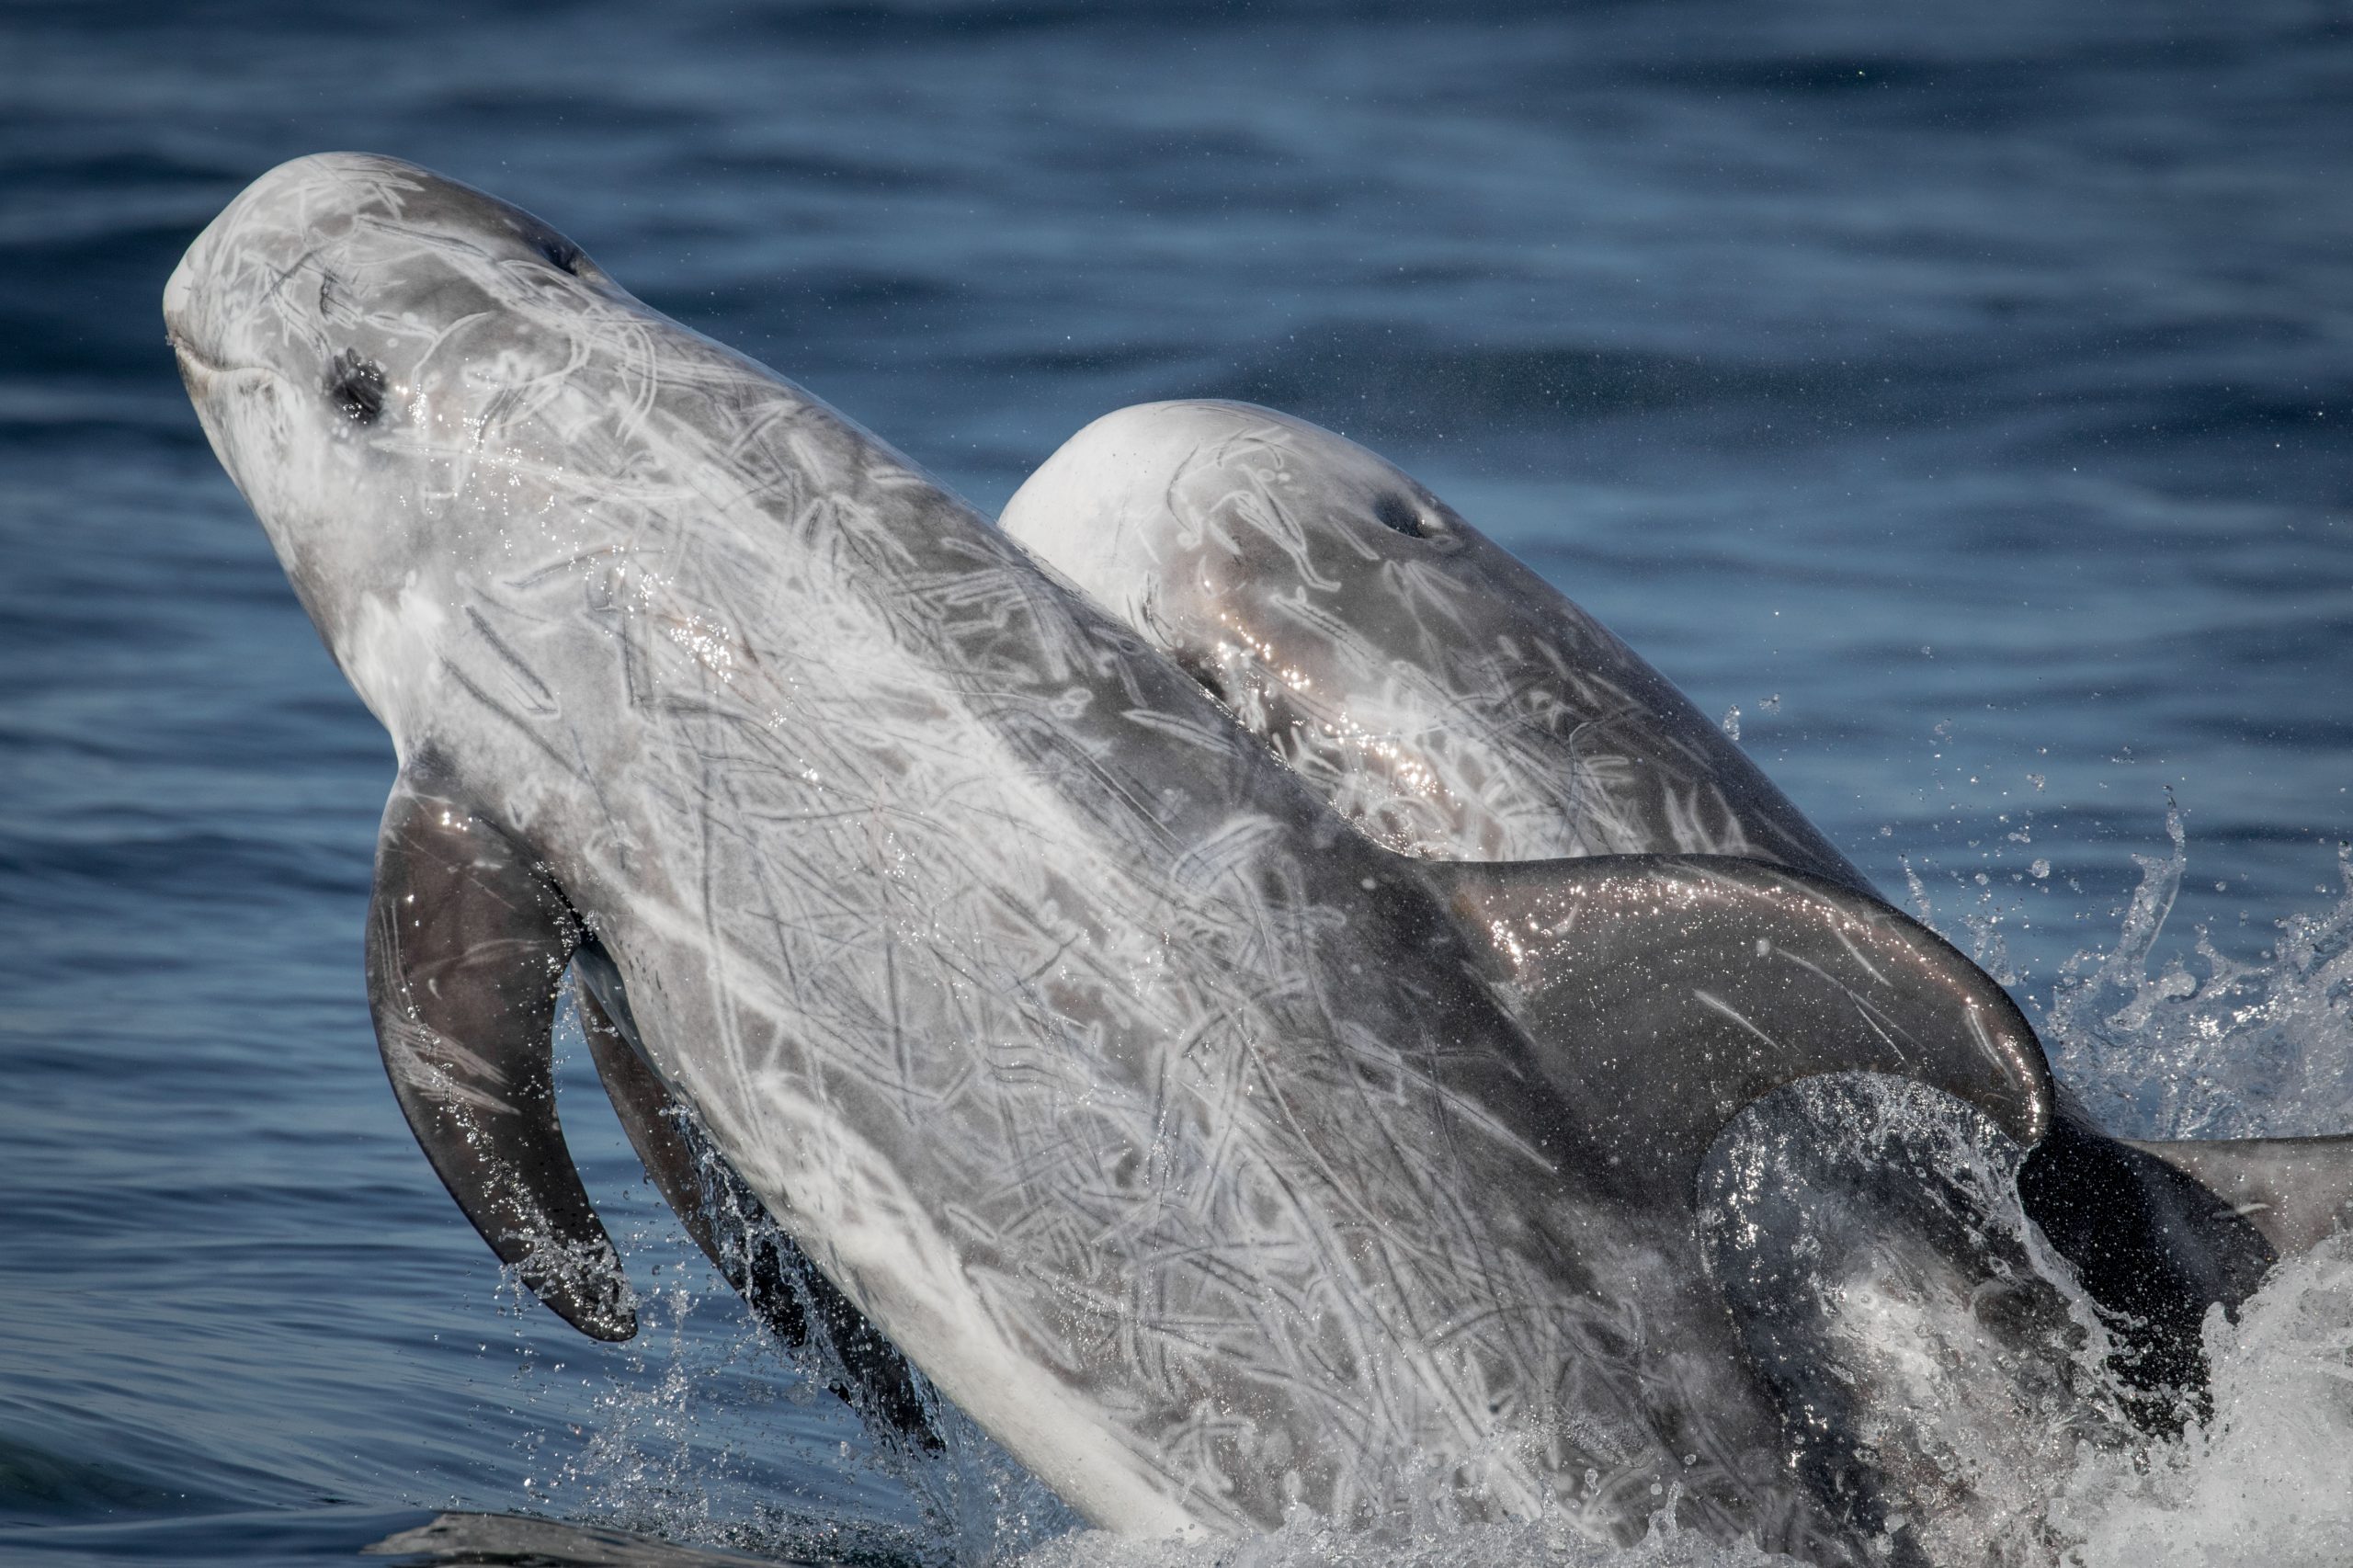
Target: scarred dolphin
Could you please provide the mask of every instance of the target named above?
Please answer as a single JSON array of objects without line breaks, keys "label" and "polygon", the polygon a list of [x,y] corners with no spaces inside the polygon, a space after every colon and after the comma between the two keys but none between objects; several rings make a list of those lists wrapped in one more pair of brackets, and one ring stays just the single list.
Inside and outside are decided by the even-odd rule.
[{"label": "scarred dolphin", "polygon": [[[648,310],[544,222],[478,191],[392,159],[339,153],[294,161],[256,181],[198,238],[165,290],[169,335],[203,426],[340,667],[392,736],[400,766],[379,845],[366,961],[380,1047],[408,1122],[461,1209],[547,1304],[599,1337],[631,1331],[628,1285],[563,1145],[548,1082],[557,983],[581,974],[600,1067],[641,1153],[731,1277],[790,1330],[778,1277],[812,1267],[830,1330],[867,1347],[857,1392],[887,1416],[911,1396],[899,1353],[1093,1521],[1129,1532],[1242,1531],[1299,1509],[1364,1524],[1432,1499],[1463,1517],[1551,1516],[1622,1540],[1667,1507],[1684,1526],[1835,1559],[1866,1551],[1854,1525],[1802,1482],[1690,1221],[1694,1173],[1726,1168],[1726,1117],[1817,1075],[1808,1018],[1899,1052],[1987,1139],[2035,1142],[2051,1117],[2051,1085],[2014,1006],[1938,938],[1818,867],[1786,870],[1728,856],[1562,859],[1548,877],[1400,858],[1358,833],[1193,680],[887,447],[788,381]],[[1590,907],[1610,940],[1552,960],[1562,1028],[1623,1060],[1612,1100],[1556,1038],[1536,1041],[1457,906],[1529,910]],[[1634,974],[1786,1036],[1780,1057],[1722,1053],[1685,1006],[1633,1023],[1575,1003]],[[751,1257],[722,1221],[751,1202],[791,1246]],[[1725,952],[1718,937],[1761,929],[1811,977]]]}]

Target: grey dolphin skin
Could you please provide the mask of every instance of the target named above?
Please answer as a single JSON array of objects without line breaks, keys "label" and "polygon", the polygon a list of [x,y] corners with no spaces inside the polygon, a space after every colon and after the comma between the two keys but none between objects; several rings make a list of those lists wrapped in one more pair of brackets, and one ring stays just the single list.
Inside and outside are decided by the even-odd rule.
[{"label": "grey dolphin skin", "polygon": [[[346,153],[298,160],[256,180],[198,238],[165,290],[165,322],[199,418],[335,658],[396,744],[366,956],[380,1046],[409,1124],[463,1210],[549,1305],[596,1335],[631,1331],[629,1289],[563,1143],[548,1084],[552,998],[569,965],[598,1005],[590,1028],[633,1137],[700,1237],[722,1234],[710,1187],[751,1195],[853,1314],[1092,1521],[1130,1533],[1240,1532],[1276,1526],[1294,1506],[1360,1525],[1435,1505],[1465,1518],[1545,1515],[1601,1539],[1632,1540],[1665,1508],[1687,1528],[1843,1561],[1864,1548],[1780,1457],[1778,1415],[1707,1273],[1688,1196],[1556,1083],[1438,893],[1412,866],[1356,834],[1194,683],[889,449],[785,380],[645,308],[543,222],[477,191],[392,159]],[[2012,1139],[2030,1136],[2048,1096],[1997,1016],[1944,1086]],[[1836,933],[1801,912],[1791,941],[1832,941],[1856,963],[1951,964],[1935,937],[1896,920]],[[1694,897],[1781,897],[1760,888],[1693,868]],[[1719,1099],[1702,1092],[1678,1146],[1704,1145]],[[688,1131],[730,1174],[699,1184]]]},{"label": "grey dolphin skin", "polygon": [[[1679,1067],[1710,1051],[1770,1062],[1772,1080],[1859,1072],[1934,1082],[1939,1069],[1916,1052],[1938,1013],[2000,1012],[1999,988],[1960,959],[1831,983],[1820,955],[1791,945],[1792,923],[1900,918],[1711,722],[1623,643],[1394,465],[1330,431],[1256,405],[1203,400],[1142,405],[1104,416],[1063,446],[1007,503],[1005,529],[1181,665],[1358,829],[1406,855],[1499,865],[1432,864],[1432,877],[1571,1094],[1621,1103],[1636,1126],[1659,1103],[1659,1074],[1631,1073],[1620,1057],[1663,1051]],[[2341,1138],[2175,1144],[2127,1143],[2102,1136],[2063,1096],[2052,1095],[2048,1119],[2018,1141],[2012,1194],[2099,1306],[2124,1403],[2143,1425],[2164,1429],[2200,1408],[2205,1371],[2199,1330],[2210,1304],[2236,1308],[2279,1253],[2302,1249],[2343,1221],[2353,1196],[2353,1142]],[[1787,1126],[1819,1135],[1823,1118],[1759,1077],[1715,1074],[1723,1116],[1697,1118],[1685,1131],[1727,1127],[1742,1104],[1779,1105]],[[1750,1002],[1735,1011],[1717,991],[1677,990],[1651,950],[1662,943],[1714,952],[1679,972],[1724,977],[1750,970]],[[1687,889],[1696,874],[1788,886],[1778,926],[1762,903],[1697,909]],[[1596,881],[1615,881],[1617,904],[1678,901],[1695,909],[1683,933],[1597,917]],[[1889,1164],[1890,1211],[1916,1204],[1920,1185],[1901,1159]],[[1779,1388],[1802,1446],[1800,1410],[1829,1409],[1817,1385]],[[1716,1143],[1702,1179],[1722,1184],[1734,1157]],[[2010,1032],[2042,1074],[2040,1049],[2019,1019]],[[1767,1306],[1752,1304],[1743,1324],[1755,1351]],[[1891,1006],[1915,1010],[1908,1032],[1886,1028]],[[1846,1192],[1855,1182],[1846,1170],[1818,1178]],[[1860,1481],[1816,1478],[1842,1497]],[[1615,965],[1595,950],[1614,941],[1625,949]],[[1841,1011],[1865,1028],[1825,1028]]]}]

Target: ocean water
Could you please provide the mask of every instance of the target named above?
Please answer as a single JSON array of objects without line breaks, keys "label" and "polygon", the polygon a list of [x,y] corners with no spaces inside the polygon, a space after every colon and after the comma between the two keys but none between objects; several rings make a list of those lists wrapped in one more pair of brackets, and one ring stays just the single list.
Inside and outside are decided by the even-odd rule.
[{"label": "ocean water", "polygon": [[[972,1434],[938,1461],[895,1461],[753,1329],[642,1182],[573,1040],[562,1088],[585,1172],[654,1309],[637,1343],[595,1346],[519,1297],[430,1176],[385,1090],[361,996],[358,937],[390,745],[334,671],[189,414],[162,341],[157,296],[181,248],[243,183],[285,156],[338,147],[405,155],[538,210],[649,301],[807,383],[992,509],[1071,431],[1118,404],[1172,395],[1246,396],[1322,421],[1391,455],[1609,623],[1726,724],[1858,863],[2015,988],[2067,1079],[2120,1132],[2237,1135],[2353,1129],[2353,15],[2341,3],[1866,5],[998,6],[12,4],[0,6],[0,1560],[37,1563],[339,1563],[382,1541],[387,1562],[710,1562],[722,1551],[831,1562],[1131,1564],[1754,1561],[1670,1532],[1621,1554],[1549,1522],[1360,1541],[1296,1528],[1216,1552],[1091,1538]],[[2333,1245],[2282,1271],[2236,1325],[2215,1324],[2216,1417],[2150,1460],[2050,1477],[2054,1553],[2084,1564],[2353,1561],[2353,1249]]]}]

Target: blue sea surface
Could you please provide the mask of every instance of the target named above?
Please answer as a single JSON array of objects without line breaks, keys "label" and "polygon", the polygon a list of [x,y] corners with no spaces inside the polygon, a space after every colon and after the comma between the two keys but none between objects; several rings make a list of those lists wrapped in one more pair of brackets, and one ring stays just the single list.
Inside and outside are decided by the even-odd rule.
[{"label": "blue sea surface", "polygon": [[566,1124],[653,1310],[640,1342],[593,1346],[521,1297],[438,1187],[392,1106],[363,1005],[358,937],[392,749],[330,663],[190,413],[162,338],[159,290],[187,242],[248,179],[290,155],[344,147],[406,156],[538,210],[650,303],[801,381],[991,511],[1070,433],[1121,403],[1190,394],[1253,398],[1324,423],[1390,455],[1615,629],[1726,725],[1859,865],[2012,983],[2085,1096],[2123,1131],[2322,1132],[2353,1127],[2353,980],[2344,852],[2353,816],[2353,11],[2321,0],[2169,4],[1141,5],[119,4],[0,5],[0,1559],[28,1563],[335,1563],[445,1509],[532,1513],[822,1561],[983,1562],[1070,1522],[975,1445],[929,1470],[892,1463],[746,1321],[646,1186],[571,1040]]}]

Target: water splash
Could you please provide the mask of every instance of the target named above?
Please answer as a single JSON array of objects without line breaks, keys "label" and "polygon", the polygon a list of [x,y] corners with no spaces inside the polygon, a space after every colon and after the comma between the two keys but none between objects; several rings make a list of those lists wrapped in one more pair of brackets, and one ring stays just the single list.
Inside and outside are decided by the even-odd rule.
[{"label": "water splash", "polygon": [[2216,1309],[2205,1325],[2215,1408],[2209,1422],[2137,1464],[2104,1455],[2087,1458],[2065,1486],[2053,1514],[2081,1538],[2063,1560],[2072,1568],[2147,1568],[2151,1564],[2341,1564],[2353,1559],[2353,1237],[2341,1233],[2311,1253],[2283,1264],[2232,1326]]},{"label": "water splash", "polygon": [[[623,1371],[595,1397],[584,1441],[574,1451],[540,1457],[526,1489],[533,1505],[567,1517],[665,1540],[801,1562],[884,1563],[942,1568],[1004,1562],[1080,1523],[1066,1507],[964,1415],[943,1403],[933,1411],[941,1446],[936,1452],[862,1428],[828,1391],[847,1376],[839,1353],[817,1328],[803,1346],[789,1348],[754,1318],[731,1289],[658,1220],[629,1236],[629,1252],[668,1251],[673,1260],[657,1267],[658,1288],[641,1291],[641,1334],[621,1351]],[[827,1496],[810,1495],[791,1477],[828,1476]],[[527,1384],[562,1365],[520,1372]],[[549,1449],[544,1432],[530,1446]]]},{"label": "water splash", "polygon": [[2279,938],[2260,961],[2240,961],[2220,952],[2201,928],[2189,949],[2156,961],[2160,939],[2187,873],[2188,846],[2179,810],[2168,809],[2169,855],[2135,855],[2142,875],[2112,948],[2079,953],[2061,969],[2047,1017],[2044,1039],[2058,1074],[2102,1122],[2140,1136],[2217,1138],[2331,1133],[2353,1130],[2353,855],[2338,852],[2339,895],[2334,907],[2281,920]]},{"label": "water splash", "polygon": [[[688,1243],[666,1210],[646,1204],[644,1220],[623,1233],[623,1252],[641,1260],[657,1256],[652,1289],[640,1282],[640,1335],[613,1353],[620,1361],[566,1443],[561,1430],[543,1429],[524,1441],[534,1463],[525,1491],[535,1506],[575,1521],[666,1541],[797,1562],[909,1564],[911,1568],[960,1568],[1006,1562],[1080,1523],[1067,1507],[959,1411],[939,1402],[930,1408],[940,1447],[933,1451],[880,1426],[864,1426],[830,1391],[854,1381],[817,1304],[793,1278],[810,1334],[799,1346],[779,1340]],[[526,1403],[565,1367],[538,1362],[527,1353],[517,1377]],[[505,1289],[511,1315],[533,1312],[529,1292],[510,1268]]]}]

